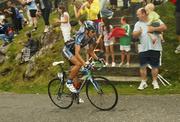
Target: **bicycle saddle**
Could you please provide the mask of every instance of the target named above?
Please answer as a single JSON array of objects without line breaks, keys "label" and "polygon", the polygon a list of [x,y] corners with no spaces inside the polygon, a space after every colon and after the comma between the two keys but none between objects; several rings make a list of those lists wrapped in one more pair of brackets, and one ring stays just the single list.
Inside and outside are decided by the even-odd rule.
[{"label": "bicycle saddle", "polygon": [[61,61],[57,62],[53,62],[52,65],[55,66],[61,64],[65,63],[63,62],[65,61]]}]

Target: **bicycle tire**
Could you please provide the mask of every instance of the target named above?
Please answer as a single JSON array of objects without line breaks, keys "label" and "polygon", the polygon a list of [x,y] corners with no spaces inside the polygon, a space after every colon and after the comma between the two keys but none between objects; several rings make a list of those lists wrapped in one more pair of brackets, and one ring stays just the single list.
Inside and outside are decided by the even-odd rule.
[{"label": "bicycle tire", "polygon": [[62,109],[66,109],[70,107],[73,103],[73,98],[72,94],[64,85],[59,78],[54,78],[56,79],[51,80],[48,85],[48,94],[52,102],[58,107]]},{"label": "bicycle tire", "polygon": [[94,77],[93,79],[95,83],[98,88],[98,90],[96,89],[95,88],[93,84],[89,81],[86,86],[86,94],[88,99],[92,105],[101,110],[107,111],[112,109],[117,105],[118,99],[118,94],[116,89],[114,85],[107,79],[103,77]]}]

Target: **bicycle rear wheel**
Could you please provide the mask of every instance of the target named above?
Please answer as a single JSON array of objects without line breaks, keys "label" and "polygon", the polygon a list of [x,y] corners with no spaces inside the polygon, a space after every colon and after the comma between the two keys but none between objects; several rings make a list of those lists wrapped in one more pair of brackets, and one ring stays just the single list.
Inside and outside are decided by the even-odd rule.
[{"label": "bicycle rear wheel", "polygon": [[72,93],[67,89],[69,88],[66,88],[59,78],[54,78],[56,79],[51,80],[48,85],[48,94],[51,100],[56,106],[60,108],[65,109],[69,108],[73,103],[73,98]]},{"label": "bicycle rear wheel", "polygon": [[89,81],[86,86],[86,94],[91,104],[97,108],[101,110],[110,110],[115,107],[118,101],[118,94],[116,89],[113,84],[111,84],[109,80],[103,77],[93,77],[95,86]]}]

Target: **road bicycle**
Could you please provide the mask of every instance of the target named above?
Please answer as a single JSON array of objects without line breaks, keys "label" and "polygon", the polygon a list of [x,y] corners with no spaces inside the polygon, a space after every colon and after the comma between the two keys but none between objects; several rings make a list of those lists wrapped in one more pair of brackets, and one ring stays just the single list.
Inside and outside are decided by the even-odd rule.
[{"label": "road bicycle", "polygon": [[[92,105],[101,110],[110,110],[116,106],[118,101],[118,95],[117,91],[115,87],[107,78],[100,76],[94,76],[93,74],[93,70],[95,66],[95,64],[98,68],[97,64],[98,65],[103,63],[98,63],[94,61],[90,62],[86,67],[85,70],[80,70],[81,74],[81,81],[82,81],[79,89],[77,89],[77,93],[71,93],[67,87],[66,88],[65,83],[67,80],[67,71],[65,71],[63,67],[64,61],[58,61],[60,62],[55,62],[54,61],[53,66],[60,66],[61,71],[58,74],[57,72],[57,77],[51,80],[48,85],[48,94],[51,100],[56,106],[60,108],[65,109],[69,108],[73,103],[75,100],[79,105],[79,94],[82,90],[84,86],[86,87],[85,91],[88,99]],[[99,69],[104,66],[99,66]],[[86,71],[86,73],[83,72]]]}]

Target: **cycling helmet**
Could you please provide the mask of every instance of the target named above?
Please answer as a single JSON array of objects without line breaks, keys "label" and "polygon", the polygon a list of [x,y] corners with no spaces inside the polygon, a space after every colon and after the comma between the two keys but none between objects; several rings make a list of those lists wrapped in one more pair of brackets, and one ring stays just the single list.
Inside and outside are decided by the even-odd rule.
[{"label": "cycling helmet", "polygon": [[93,21],[85,21],[84,24],[86,30],[89,30],[96,31],[96,29],[95,25]]}]

